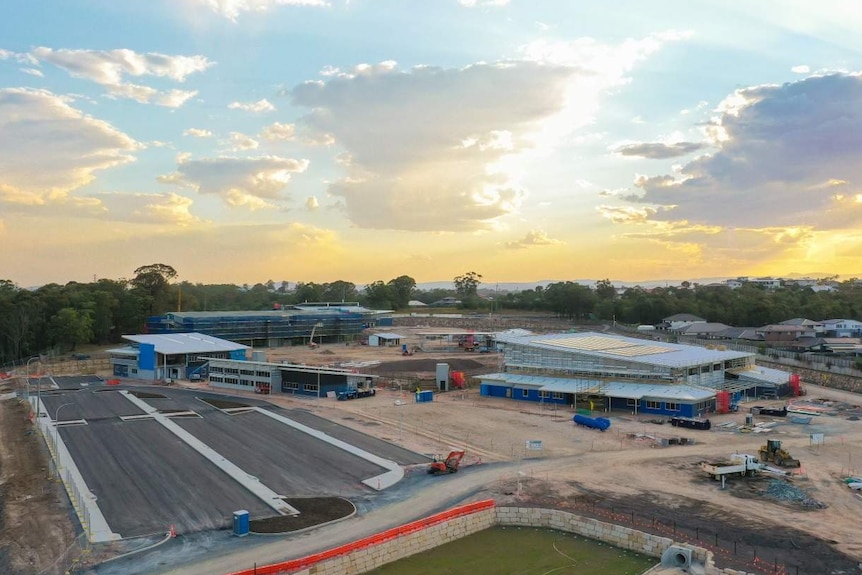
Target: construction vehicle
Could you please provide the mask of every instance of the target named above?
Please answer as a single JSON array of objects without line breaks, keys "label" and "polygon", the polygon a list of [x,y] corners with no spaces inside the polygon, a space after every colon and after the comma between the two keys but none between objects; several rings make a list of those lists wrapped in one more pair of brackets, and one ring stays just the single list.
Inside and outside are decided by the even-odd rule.
[{"label": "construction vehicle", "polygon": [[732,454],[728,462],[718,462],[714,463],[702,462],[700,468],[716,480],[720,479],[723,481],[725,477],[737,475],[744,477],[748,476],[752,476],[764,469],[764,466],[755,456],[747,454]]},{"label": "construction vehicle", "polygon": [[450,473],[456,473],[463,458],[466,452],[462,450],[460,451],[451,451],[447,457],[442,460],[436,460],[431,463],[428,469],[428,473],[434,475],[440,475]]},{"label": "construction vehicle", "polygon": [[369,383],[361,383],[351,385],[345,390],[337,392],[336,397],[339,401],[358,399],[359,398],[372,397],[376,395],[376,389]]},{"label": "construction vehicle", "polygon": [[777,465],[783,467],[801,467],[801,462],[797,459],[793,458],[787,451],[782,448],[780,440],[767,440],[767,444],[760,448],[759,456],[761,461],[766,462],[773,462]]}]

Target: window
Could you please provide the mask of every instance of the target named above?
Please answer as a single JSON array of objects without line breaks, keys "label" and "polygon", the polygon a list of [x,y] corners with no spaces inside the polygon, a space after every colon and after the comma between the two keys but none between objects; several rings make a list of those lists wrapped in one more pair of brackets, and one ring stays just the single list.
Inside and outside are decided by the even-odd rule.
[{"label": "window", "polygon": [[548,399],[550,396],[550,392],[540,390],[539,393],[539,397],[542,399]]},{"label": "window", "polygon": [[239,371],[241,375],[250,375],[252,376],[256,373],[252,370],[243,369]]},{"label": "window", "polygon": [[634,407],[636,405],[636,401],[635,399],[627,398],[626,401],[626,405],[630,407]]},{"label": "window", "polygon": [[648,409],[661,409],[661,402],[647,400],[645,403],[645,407]]},{"label": "window", "polygon": [[527,389],[522,389],[522,397],[526,398],[527,397],[529,396],[529,390]]},{"label": "window", "polygon": [[720,371],[722,366],[721,365],[720,363],[717,363],[713,365],[713,371]]},{"label": "window", "polygon": [[553,399],[561,400],[564,399],[564,393],[562,392],[553,392]]},{"label": "window", "polygon": [[285,390],[298,390],[299,388],[299,384],[295,382],[283,382],[282,387]]},{"label": "window", "polygon": [[223,373],[223,367],[221,366],[216,366],[214,365],[210,367],[210,372],[215,373]]},{"label": "window", "polygon": [[692,376],[693,375],[697,375],[697,368],[690,368],[688,371],[688,375]]},{"label": "window", "polygon": [[677,403],[666,402],[665,405],[665,409],[669,411],[679,411],[680,409],[680,405],[681,404]]},{"label": "window", "polygon": [[304,384],[304,391],[309,392],[317,392],[318,390],[318,385],[315,383],[308,383]]},{"label": "window", "polygon": [[705,365],[701,367],[701,373],[709,373],[710,371],[710,367],[709,365]]}]

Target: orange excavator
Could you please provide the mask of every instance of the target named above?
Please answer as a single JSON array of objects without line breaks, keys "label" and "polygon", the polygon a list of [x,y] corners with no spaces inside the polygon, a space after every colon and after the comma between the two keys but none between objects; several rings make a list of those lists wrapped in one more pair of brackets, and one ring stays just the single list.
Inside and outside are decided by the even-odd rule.
[{"label": "orange excavator", "polygon": [[457,472],[461,461],[464,457],[466,452],[462,450],[460,451],[451,451],[447,457],[443,460],[436,460],[431,463],[428,469],[428,473],[434,475],[439,475]]}]

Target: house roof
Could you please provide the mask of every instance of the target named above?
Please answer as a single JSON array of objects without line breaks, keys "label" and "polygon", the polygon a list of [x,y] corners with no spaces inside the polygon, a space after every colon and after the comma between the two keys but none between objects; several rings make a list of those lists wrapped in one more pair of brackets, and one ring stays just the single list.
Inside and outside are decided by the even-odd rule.
[{"label": "house roof", "polygon": [[856,320],[839,318],[833,319],[827,319],[822,321],[823,324],[828,325],[843,323],[859,324],[860,322]]},{"label": "house roof", "polygon": [[685,326],[676,331],[681,334],[707,333],[712,334],[716,334],[724,331],[731,326],[721,323],[704,322],[702,323],[694,323]]},{"label": "house roof", "polygon": [[793,319],[786,320],[779,323],[779,325],[786,325],[807,326],[811,326],[822,325],[822,322],[818,322],[811,320],[803,318],[791,318]]},{"label": "house roof", "polygon": [[789,325],[773,324],[762,327],[758,331],[767,332],[779,332],[792,333],[805,331],[805,328],[799,325]]},{"label": "house roof", "polygon": [[714,335],[730,339],[741,339],[763,341],[763,336],[758,334],[756,328],[750,327],[729,327],[722,332],[717,333]]},{"label": "house roof", "polygon": [[215,352],[224,352],[250,349],[249,346],[195,332],[189,333],[163,334],[149,334],[127,335],[121,336],[126,340],[138,344],[153,344],[156,352],[167,355],[186,354],[203,354]]},{"label": "house roof", "polygon": [[429,305],[419,300],[411,300],[407,302],[408,307],[426,307]]},{"label": "house roof", "polygon": [[672,322],[675,321],[706,321],[705,319],[692,314],[684,313],[680,313],[664,318],[664,321]]}]

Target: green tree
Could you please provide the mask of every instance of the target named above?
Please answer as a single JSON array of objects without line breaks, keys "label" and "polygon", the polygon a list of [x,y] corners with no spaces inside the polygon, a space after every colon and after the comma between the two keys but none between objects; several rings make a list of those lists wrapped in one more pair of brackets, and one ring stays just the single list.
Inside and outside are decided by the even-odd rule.
[{"label": "green tree", "polygon": [[176,278],[178,274],[174,268],[165,264],[158,263],[139,267],[135,271],[135,276],[131,281],[132,286],[141,292],[147,299],[148,315],[158,315],[172,308],[173,300],[170,287],[170,281]]},{"label": "green tree", "polygon": [[79,343],[90,341],[93,335],[92,330],[92,319],[88,313],[80,313],[76,310],[72,308],[62,308],[58,313],[51,317],[49,324],[49,328],[54,341],[59,344],[65,349],[74,351]]},{"label": "green tree", "polygon": [[392,307],[392,295],[390,286],[381,280],[378,280],[366,285],[364,290],[366,295],[367,305],[377,309],[388,309]]},{"label": "green tree", "polygon": [[391,280],[387,284],[394,308],[399,309],[406,308],[412,297],[416,284],[415,280],[411,276],[403,275]]},{"label": "green tree", "polygon": [[463,298],[470,296],[476,296],[477,294],[478,287],[481,283],[482,275],[472,271],[463,275],[454,277],[454,284],[456,293]]}]

